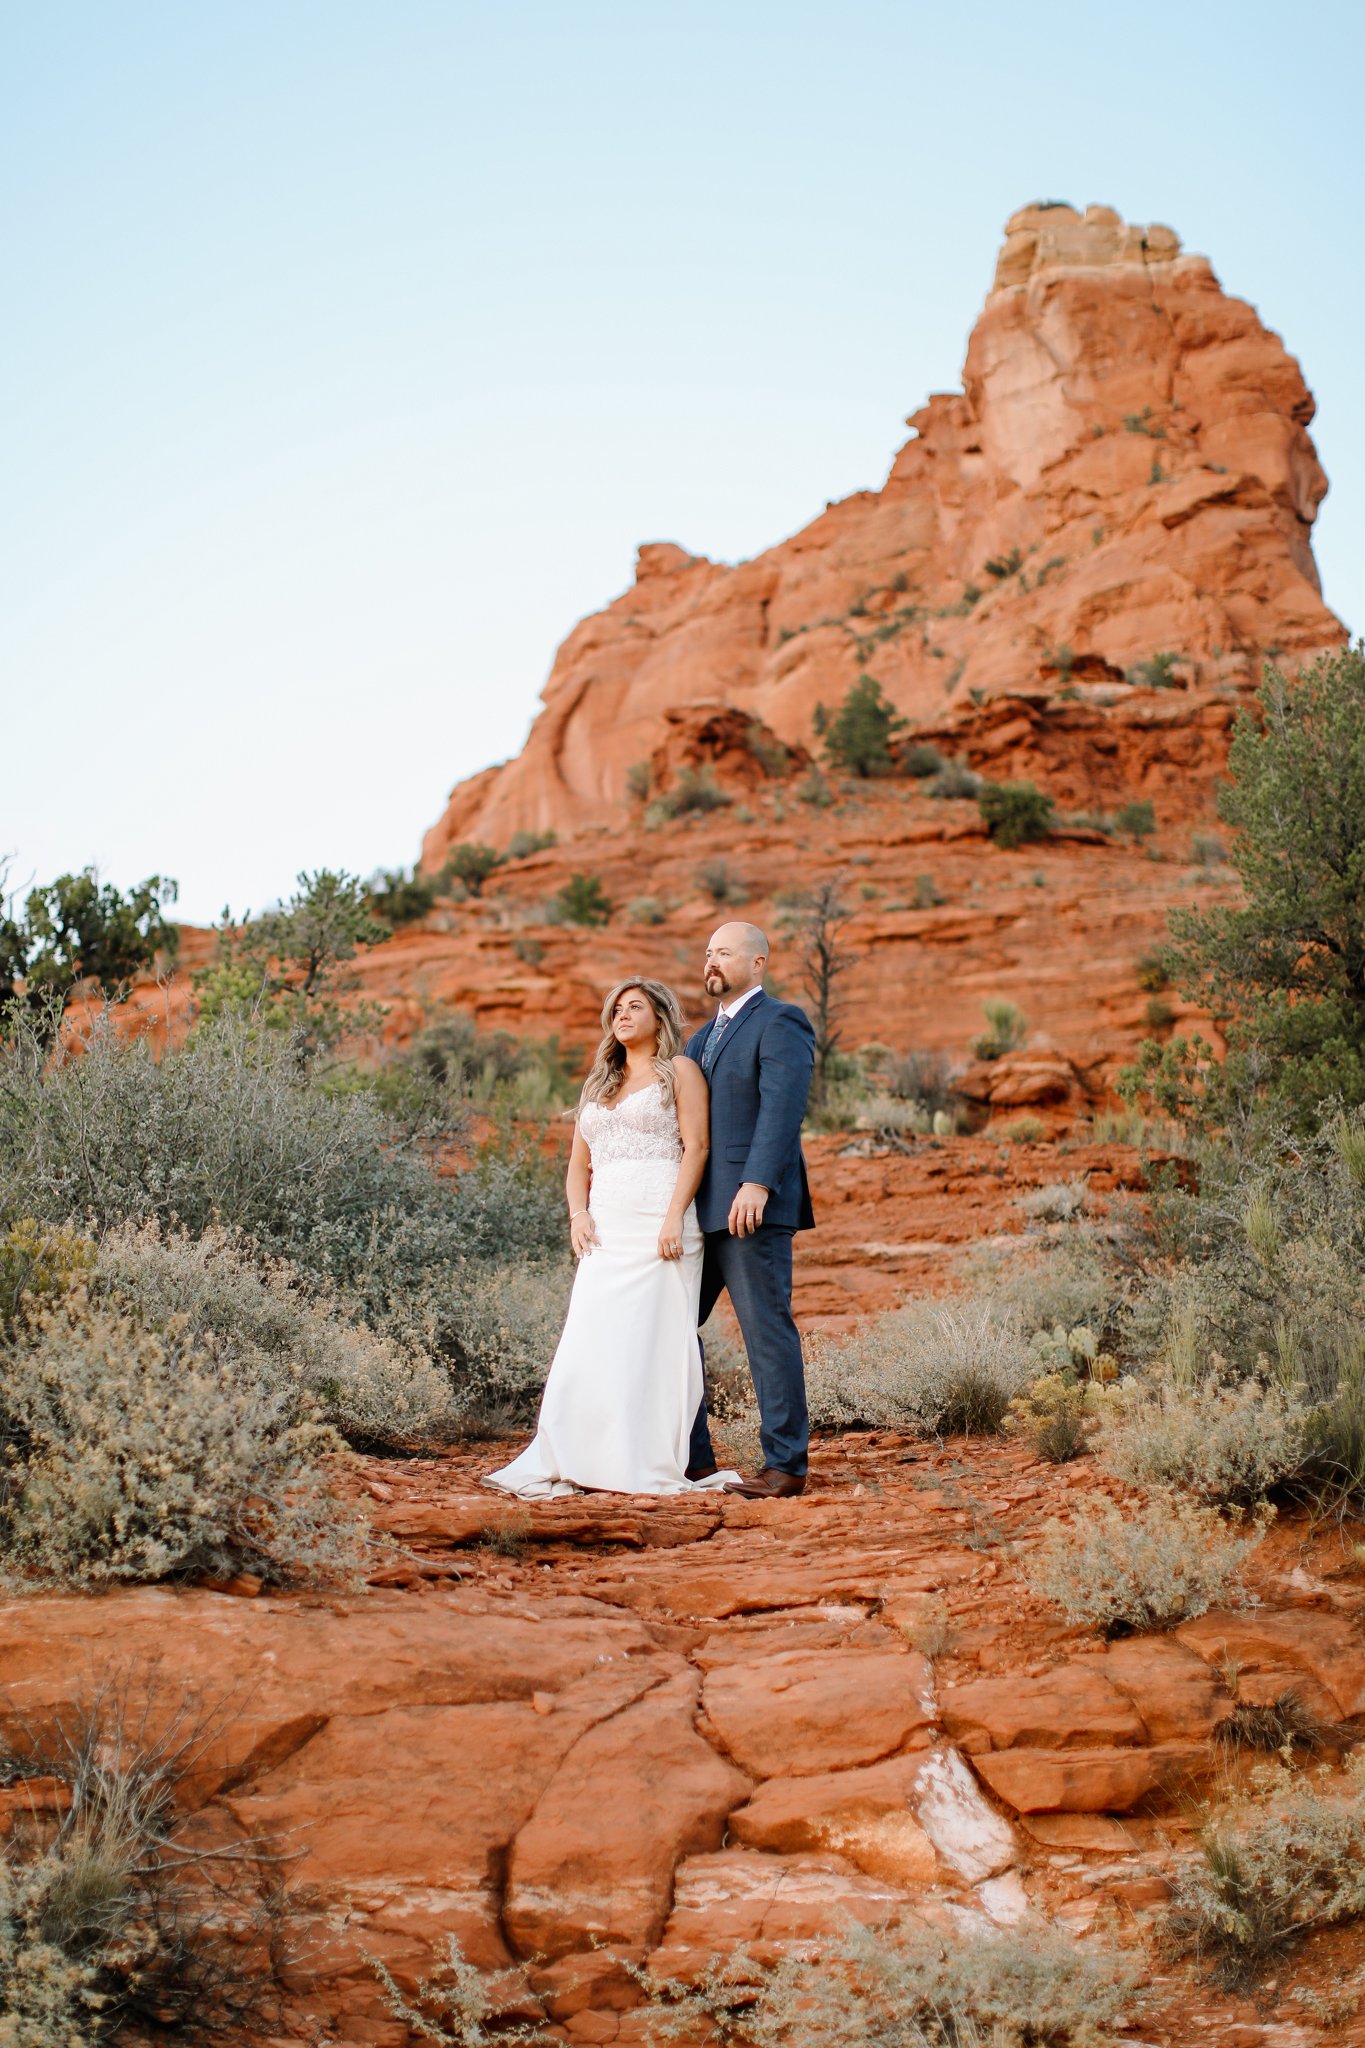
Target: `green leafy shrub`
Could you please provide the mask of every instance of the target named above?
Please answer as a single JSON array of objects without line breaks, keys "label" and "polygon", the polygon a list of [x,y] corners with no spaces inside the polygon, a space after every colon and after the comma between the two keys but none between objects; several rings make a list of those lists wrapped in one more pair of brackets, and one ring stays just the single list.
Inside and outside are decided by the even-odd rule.
[{"label": "green leafy shrub", "polygon": [[988,559],[984,565],[985,572],[998,582],[1018,573],[1023,564],[1022,551],[1016,546],[1007,552]]},{"label": "green leafy shrub", "polygon": [[837,711],[828,718],[823,734],[825,753],[831,764],[849,774],[863,778],[888,774],[893,770],[892,740],[908,723],[885,697],[879,683],[865,672],[850,689]]},{"label": "green leafy shrub", "polygon": [[512,834],[509,841],[506,858],[510,861],[521,860],[551,848],[557,844],[557,834],[553,829],[538,833],[527,830],[520,830]]},{"label": "green leafy shrub", "polygon": [[443,884],[447,887],[457,881],[472,898],[481,896],[486,883],[506,857],[485,843],[461,842],[448,849],[439,877],[438,888]]},{"label": "green leafy shrub", "polygon": [[646,758],[633,763],[627,768],[625,781],[627,796],[632,800],[643,804],[649,799],[653,786],[653,771],[651,763]]},{"label": "green leafy shrub", "polygon": [[161,913],[178,895],[177,883],[155,874],[124,895],[110,884],[101,885],[94,867],[31,890],[19,916],[0,899],[0,1029],[7,1002],[21,1003],[47,1038],[54,1034],[67,999],[80,987],[90,988],[97,996],[112,997],[162,957],[168,964],[177,956],[179,932]]},{"label": "green leafy shrub", "polygon": [[796,787],[795,794],[798,800],[814,808],[827,808],[835,802],[835,796],[825,775],[818,765],[813,763]]},{"label": "green leafy shrub", "polygon": [[682,768],[671,787],[655,799],[649,807],[649,814],[656,822],[696,814],[706,814],[730,805],[734,799],[718,785],[712,768],[703,765]]},{"label": "green leafy shrub", "polygon": [[897,765],[901,772],[914,779],[925,779],[941,772],[949,764],[939,748],[928,742],[912,742],[902,747],[897,757]]},{"label": "green leafy shrub", "polygon": [[1177,668],[1180,658],[1176,653],[1162,652],[1135,664],[1126,671],[1125,680],[1136,687],[1152,689],[1165,689],[1178,687]]},{"label": "green leafy shrub", "polygon": [[560,889],[553,900],[553,907],[558,922],[594,928],[603,926],[610,922],[614,906],[606,894],[600,877],[576,871]]},{"label": "green leafy shrub", "polygon": [[175,1328],[158,1337],[77,1290],[37,1312],[11,1343],[0,1391],[0,1435],[6,1460],[6,1487],[0,1506],[0,1560],[10,1578],[95,1587],[121,1579],[152,1580],[201,1571],[223,1578],[249,1571],[278,1582],[352,1577],[360,1557],[357,1529],[326,1486],[324,1467],[340,1440],[315,1420],[298,1420],[299,1400],[265,1389],[253,1375]]},{"label": "green leafy shrub", "polygon": [[926,1434],[982,1434],[999,1429],[1012,1399],[1025,1388],[1033,1374],[1033,1359],[1014,1319],[995,1310],[989,1302],[969,1300],[940,1303],[919,1303],[873,1319],[845,1338],[817,1335],[809,1345],[807,1379],[811,1418],[817,1427],[891,1426]]},{"label": "green leafy shrub", "polygon": [[[453,1274],[451,1284],[465,1362],[457,1396],[459,1421],[463,1433],[500,1433],[533,1419],[567,1312],[574,1271],[565,1257],[554,1261],[521,1261],[510,1264],[468,1262]],[[561,1202],[558,1223],[559,1238],[566,1238]]]},{"label": "green leafy shrub", "polygon": [[724,857],[716,856],[704,861],[697,874],[698,885],[716,907],[741,904],[747,899],[748,891],[747,886]]},{"label": "green leafy shrub", "polygon": [[369,889],[356,875],[326,869],[298,875],[295,895],[275,910],[236,924],[227,913],[217,932],[216,961],[193,977],[195,1014],[201,1025],[236,1016],[290,1037],[295,1057],[303,1061],[336,1044],[346,1034],[374,1028],[383,1013],[371,1005],[344,1010],[338,997],[356,986],[345,965],[361,950],[388,939],[391,928],[374,917]]},{"label": "green leafy shrub", "polygon": [[983,1005],[988,1027],[973,1043],[973,1051],[978,1059],[994,1060],[1020,1047],[1027,1036],[1028,1024],[1026,1016],[1017,1006],[1005,999],[988,999]]},{"label": "green leafy shrub", "polygon": [[1138,838],[1149,836],[1156,830],[1156,819],[1154,805],[1151,799],[1135,799],[1124,803],[1114,814],[1114,824],[1116,829]]},{"label": "green leafy shrub", "polygon": [[927,780],[925,786],[929,797],[941,800],[963,800],[977,798],[983,787],[983,778],[967,764],[951,758],[945,765]]},{"label": "green leafy shrub", "polygon": [[1208,1961],[1225,1984],[1243,1985],[1312,1933],[1365,1913],[1365,1758],[1351,1758],[1344,1785],[1324,1771],[1305,1782],[1274,1766],[1262,1766],[1253,1779],[1248,1796],[1207,1819],[1200,1835],[1201,1860],[1178,1874],[1167,1926],[1178,1947]]},{"label": "green leafy shrub", "polygon": [[1124,1511],[1111,1501],[1086,1503],[1077,1510],[1070,1525],[1049,1519],[1024,1564],[1032,1589],[1060,1607],[1070,1620],[1101,1628],[1108,1633],[1157,1629],[1190,1619],[1214,1606],[1240,1602],[1243,1596],[1239,1576],[1241,1564],[1260,1538],[1259,1526],[1243,1537],[1234,1533],[1215,1509],[1164,1495]]},{"label": "green leafy shrub", "polygon": [[655,927],[665,922],[668,914],[665,904],[657,896],[643,896],[632,901],[627,907],[627,917],[632,924],[647,927]]},{"label": "green leafy shrub", "polygon": [[1055,808],[1053,799],[1030,782],[986,783],[981,786],[977,798],[978,806],[991,838],[1003,848],[1013,849],[1027,842],[1045,839],[1052,831]]},{"label": "green leafy shrub", "polygon": [[433,908],[438,891],[435,879],[415,870],[410,874],[401,868],[395,870],[378,870],[368,884],[370,910],[374,917],[393,930],[421,919]]}]

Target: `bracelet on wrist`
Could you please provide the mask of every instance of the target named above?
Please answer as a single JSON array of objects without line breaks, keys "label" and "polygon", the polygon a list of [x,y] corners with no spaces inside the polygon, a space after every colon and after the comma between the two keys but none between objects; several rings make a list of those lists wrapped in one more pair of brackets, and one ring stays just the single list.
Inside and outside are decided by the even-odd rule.
[{"label": "bracelet on wrist", "polygon": [[588,1209],[580,1209],[568,1212],[570,1223],[578,1217],[589,1213]]}]

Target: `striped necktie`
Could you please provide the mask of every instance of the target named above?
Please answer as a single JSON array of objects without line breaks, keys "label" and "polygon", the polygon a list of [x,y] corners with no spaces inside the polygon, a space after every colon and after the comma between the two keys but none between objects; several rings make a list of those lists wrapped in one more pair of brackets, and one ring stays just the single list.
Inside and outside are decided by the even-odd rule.
[{"label": "striped necktie", "polygon": [[723,1009],[718,1011],[716,1019],[703,1049],[701,1063],[704,1073],[709,1077],[719,1049],[720,1044],[733,1019]]}]

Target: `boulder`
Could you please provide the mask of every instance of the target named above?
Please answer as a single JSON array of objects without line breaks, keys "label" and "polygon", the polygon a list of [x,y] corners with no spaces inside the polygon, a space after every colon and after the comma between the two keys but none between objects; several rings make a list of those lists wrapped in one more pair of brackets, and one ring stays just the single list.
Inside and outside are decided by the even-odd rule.
[{"label": "boulder", "polygon": [[833,1654],[796,1650],[749,1665],[722,1665],[708,1672],[702,1694],[706,1724],[718,1745],[751,1777],[804,1775],[872,1762],[901,1749],[933,1720],[930,1670],[924,1659],[910,1651],[844,1651]]}]

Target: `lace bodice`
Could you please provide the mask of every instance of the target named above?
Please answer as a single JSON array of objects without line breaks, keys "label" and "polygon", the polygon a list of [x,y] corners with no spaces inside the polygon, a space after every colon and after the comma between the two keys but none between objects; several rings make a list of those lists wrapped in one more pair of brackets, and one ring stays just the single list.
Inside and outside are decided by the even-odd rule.
[{"label": "lace bodice", "polygon": [[676,1108],[665,1096],[661,1083],[627,1094],[613,1109],[592,1101],[581,1109],[578,1124],[591,1153],[591,1205],[595,1210],[602,1199],[629,1203],[633,1208],[664,1211],[671,1197],[683,1153]]}]

